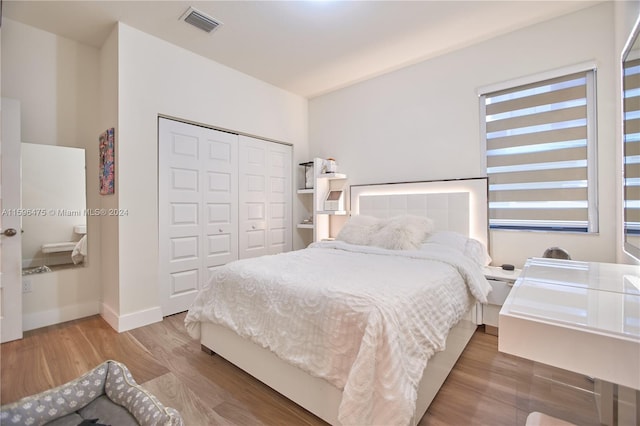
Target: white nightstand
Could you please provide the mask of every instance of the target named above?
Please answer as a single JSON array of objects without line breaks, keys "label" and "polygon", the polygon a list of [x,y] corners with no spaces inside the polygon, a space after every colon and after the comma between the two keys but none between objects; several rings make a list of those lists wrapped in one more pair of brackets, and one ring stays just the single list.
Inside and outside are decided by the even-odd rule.
[{"label": "white nightstand", "polygon": [[494,335],[498,335],[498,325],[499,313],[502,306],[515,282],[521,273],[521,269],[517,269],[510,271],[502,269],[500,266],[486,266],[484,269],[484,275],[491,285],[493,289],[488,296],[488,304],[482,306],[482,316],[485,327],[485,332]]}]

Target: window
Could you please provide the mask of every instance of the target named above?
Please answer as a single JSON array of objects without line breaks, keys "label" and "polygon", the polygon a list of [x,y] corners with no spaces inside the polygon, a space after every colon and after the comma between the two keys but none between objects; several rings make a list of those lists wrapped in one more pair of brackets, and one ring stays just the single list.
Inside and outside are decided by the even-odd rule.
[{"label": "window", "polygon": [[595,70],[588,70],[507,89],[481,94],[481,118],[486,155],[486,171],[489,178],[489,220],[491,229],[515,229],[586,232],[597,232],[597,215],[595,151]]}]

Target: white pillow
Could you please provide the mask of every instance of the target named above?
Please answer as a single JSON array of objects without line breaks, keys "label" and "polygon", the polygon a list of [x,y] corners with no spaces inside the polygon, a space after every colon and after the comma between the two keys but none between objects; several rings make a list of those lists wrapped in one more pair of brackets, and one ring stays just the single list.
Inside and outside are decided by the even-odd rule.
[{"label": "white pillow", "polygon": [[433,228],[433,222],[429,218],[411,215],[402,215],[386,219],[380,221],[378,230],[374,232],[371,238],[371,245],[394,250],[417,250]]},{"label": "white pillow", "polygon": [[337,240],[341,240],[354,245],[369,245],[373,233],[378,229],[379,219],[372,216],[360,215],[356,215],[349,218],[336,237]]},{"label": "white pillow", "polygon": [[428,246],[432,244],[441,244],[459,251],[461,253],[475,261],[475,262],[481,266],[485,266],[491,264],[491,259],[484,244],[475,239],[469,238],[462,234],[451,231],[438,231],[429,236],[425,243]]},{"label": "white pillow", "polygon": [[441,244],[457,250],[464,254],[466,245],[468,238],[464,235],[456,232],[450,231],[438,231],[429,236],[425,243],[430,243]]}]

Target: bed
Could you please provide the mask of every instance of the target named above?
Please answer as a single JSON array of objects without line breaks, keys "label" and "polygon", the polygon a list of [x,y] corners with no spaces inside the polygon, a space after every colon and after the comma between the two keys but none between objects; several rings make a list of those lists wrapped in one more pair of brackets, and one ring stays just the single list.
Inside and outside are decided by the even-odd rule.
[{"label": "bed", "polygon": [[[481,263],[488,261],[486,178],[444,181],[354,186],[350,187],[352,215],[334,241],[314,243],[304,250],[233,262],[219,269],[199,295],[184,320],[191,337],[199,338],[203,349],[218,354],[331,424],[417,424],[477,327],[476,305],[485,301],[490,288],[482,273]],[[474,247],[472,256],[464,250]]]}]

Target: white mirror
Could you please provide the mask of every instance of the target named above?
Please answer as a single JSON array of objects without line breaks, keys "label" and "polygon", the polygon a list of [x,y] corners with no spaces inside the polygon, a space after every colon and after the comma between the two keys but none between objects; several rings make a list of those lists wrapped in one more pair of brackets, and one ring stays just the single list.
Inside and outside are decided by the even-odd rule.
[{"label": "white mirror", "polygon": [[23,274],[38,273],[64,268],[82,266],[87,255],[86,214],[85,149],[57,146],[22,143],[22,260]]},{"label": "white mirror", "polygon": [[624,250],[636,258],[640,260],[640,41],[638,36],[639,30],[638,25],[636,25],[622,57],[623,89],[622,97],[623,101],[623,139],[624,202],[623,206],[624,212]]}]

